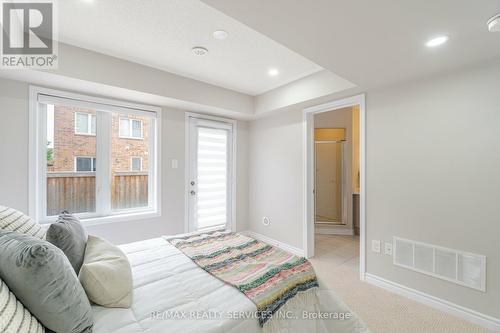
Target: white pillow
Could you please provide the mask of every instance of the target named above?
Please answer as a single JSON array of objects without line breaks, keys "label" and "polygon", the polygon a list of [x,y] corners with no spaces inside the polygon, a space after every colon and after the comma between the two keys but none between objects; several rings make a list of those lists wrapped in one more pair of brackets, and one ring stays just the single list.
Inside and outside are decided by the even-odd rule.
[{"label": "white pillow", "polygon": [[13,293],[9,290],[7,285],[0,279],[0,332],[5,333],[41,333],[46,332],[44,328],[34,316],[18,301]]},{"label": "white pillow", "polygon": [[46,231],[35,221],[28,216],[17,210],[4,206],[0,206],[0,229],[8,231],[14,231],[25,234],[42,239],[44,239]]},{"label": "white pillow", "polygon": [[131,268],[127,257],[118,247],[99,237],[89,235],[85,252],[84,261],[79,273],[79,279],[90,301],[101,306],[113,308],[129,308],[132,303],[132,293],[133,285]]}]

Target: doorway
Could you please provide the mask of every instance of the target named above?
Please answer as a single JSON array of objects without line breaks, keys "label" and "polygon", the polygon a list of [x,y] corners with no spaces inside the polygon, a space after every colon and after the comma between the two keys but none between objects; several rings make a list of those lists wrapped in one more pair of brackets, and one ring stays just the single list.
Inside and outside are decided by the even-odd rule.
[{"label": "doorway", "polygon": [[206,231],[223,228],[231,230],[234,220],[233,216],[234,212],[234,143],[235,121],[193,114],[187,114],[186,119],[187,130],[186,143],[187,147],[186,154],[186,205],[187,231]]},{"label": "doorway", "polygon": [[[328,243],[343,244],[349,247],[357,258],[353,261],[359,270],[360,279],[364,281],[365,267],[365,124],[366,115],[364,94],[304,109],[304,156],[305,182],[304,186],[305,196],[304,236],[303,240],[306,257],[314,257],[315,253],[316,237],[323,247]],[[330,139],[330,143],[319,143],[317,129],[328,130],[346,129],[345,138]],[[348,126],[338,121],[328,122],[324,120],[328,115],[342,110],[348,112],[349,118],[360,126]],[[320,178],[331,187],[321,188],[317,183]],[[323,161],[317,161],[318,157],[325,154],[329,156]],[[327,201],[328,209],[317,208]],[[353,108],[357,110],[357,116],[352,112]],[[359,132],[353,136],[353,130]],[[359,232],[359,239],[354,235]],[[352,166],[357,163],[357,169]],[[327,212],[325,217],[322,212]],[[329,218],[326,222],[324,217]],[[330,170],[320,170],[326,168]]]}]

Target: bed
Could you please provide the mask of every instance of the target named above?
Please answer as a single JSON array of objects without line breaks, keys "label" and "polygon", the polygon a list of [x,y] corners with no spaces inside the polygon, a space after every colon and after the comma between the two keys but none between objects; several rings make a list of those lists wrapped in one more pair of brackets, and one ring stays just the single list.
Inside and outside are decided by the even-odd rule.
[{"label": "bed", "polygon": [[[130,309],[107,308],[96,306],[92,308],[95,320],[94,333],[137,333],[144,332],[157,333],[180,332],[241,333],[260,333],[264,331],[257,319],[249,314],[255,313],[256,307],[254,303],[237,289],[216,278],[201,268],[183,253],[162,237],[120,246],[130,260],[133,276],[133,303]],[[319,294],[318,304],[304,304],[300,310],[309,311],[309,315],[322,311],[330,313],[351,313],[350,318],[341,320],[334,316],[321,320],[317,319],[295,320],[288,317],[278,321],[279,325],[274,327],[272,331],[289,333],[318,332],[364,333],[368,331],[363,323],[330,291],[322,289]]]}]

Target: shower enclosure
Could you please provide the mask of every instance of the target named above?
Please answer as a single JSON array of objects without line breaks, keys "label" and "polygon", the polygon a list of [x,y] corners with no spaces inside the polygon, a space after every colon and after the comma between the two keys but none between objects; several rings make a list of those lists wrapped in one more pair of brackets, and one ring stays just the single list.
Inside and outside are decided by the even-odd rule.
[{"label": "shower enclosure", "polygon": [[316,225],[345,225],[347,220],[346,193],[346,174],[345,151],[345,139],[341,138],[335,138],[332,140],[315,140],[315,221]]}]

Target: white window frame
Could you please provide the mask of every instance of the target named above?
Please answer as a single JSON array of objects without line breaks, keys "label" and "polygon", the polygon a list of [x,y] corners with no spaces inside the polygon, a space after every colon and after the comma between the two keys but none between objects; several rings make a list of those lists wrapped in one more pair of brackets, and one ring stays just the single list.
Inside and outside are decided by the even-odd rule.
[{"label": "white window frame", "polygon": [[[75,112],[74,117],[75,127],[75,134],[78,135],[96,136],[96,133],[92,133],[92,116],[95,116],[97,122],[97,115],[95,114],[83,112]],[[87,116],[87,125],[88,131],[86,132],[79,132],[77,129],[77,116],[78,114]]]},{"label": "white window frame", "polygon": [[[143,170],[143,158],[139,156],[131,156],[130,161],[130,171],[133,172],[142,172]],[[139,159],[140,161],[140,166],[139,170],[133,170],[133,160],[135,159]]]},{"label": "white window frame", "polygon": [[[118,130],[119,138],[130,139],[138,140],[142,140],[144,139],[143,134],[143,124],[142,120],[131,118],[123,117],[119,117]],[[141,126],[141,132],[140,137],[134,137],[133,134],[133,126],[132,128],[133,121],[137,121],[140,122]],[[129,124],[129,129],[130,131],[128,136],[121,135],[121,124],[122,120],[128,120]]]},{"label": "white window frame", "polygon": [[[232,128],[232,132],[231,151],[232,155],[230,161],[229,160],[231,173],[228,179],[231,184],[229,187],[229,195],[231,199],[231,204],[228,203],[229,217],[225,230],[236,231],[236,213],[237,173],[237,121],[233,119],[194,113],[190,112],[186,112],[185,115],[185,201],[184,224],[184,232],[188,233],[195,230],[195,227],[190,218],[190,202],[191,198],[190,194],[191,188],[190,181],[191,183],[191,168],[195,166],[190,163],[191,151],[190,143],[192,130],[191,125],[190,118],[195,118],[201,120],[213,121],[231,124]],[[203,231],[210,231],[211,229],[203,229]],[[214,229],[220,229],[220,227],[215,227]]]},{"label": "white window frame", "polygon": [[[92,170],[95,168],[94,164],[94,159],[96,159],[96,157],[94,156],[75,156],[74,159],[74,171],[77,172],[96,172]],[[87,158],[91,159],[91,170],[89,171],[78,171],[77,168],[77,162],[78,158]]]},{"label": "white window frame", "polygon": [[[161,111],[159,107],[85,95],[36,86],[30,86],[29,123],[29,199],[28,208],[30,216],[41,223],[53,223],[58,216],[46,216],[46,175],[47,171],[46,158],[46,143],[47,121],[46,104],[60,104],[83,108],[88,108],[97,110],[96,132],[100,134],[97,138],[97,150],[96,157],[99,161],[99,167],[96,171],[96,179],[100,179],[96,185],[96,212],[76,214],[86,226],[106,223],[127,221],[151,218],[161,216]],[[127,113],[135,115],[146,115],[153,118],[151,129],[148,137],[150,150],[148,155],[149,161],[148,174],[149,202],[147,207],[115,211],[111,211],[111,186],[106,186],[107,181],[111,183],[111,155],[112,121],[111,112]]]}]

